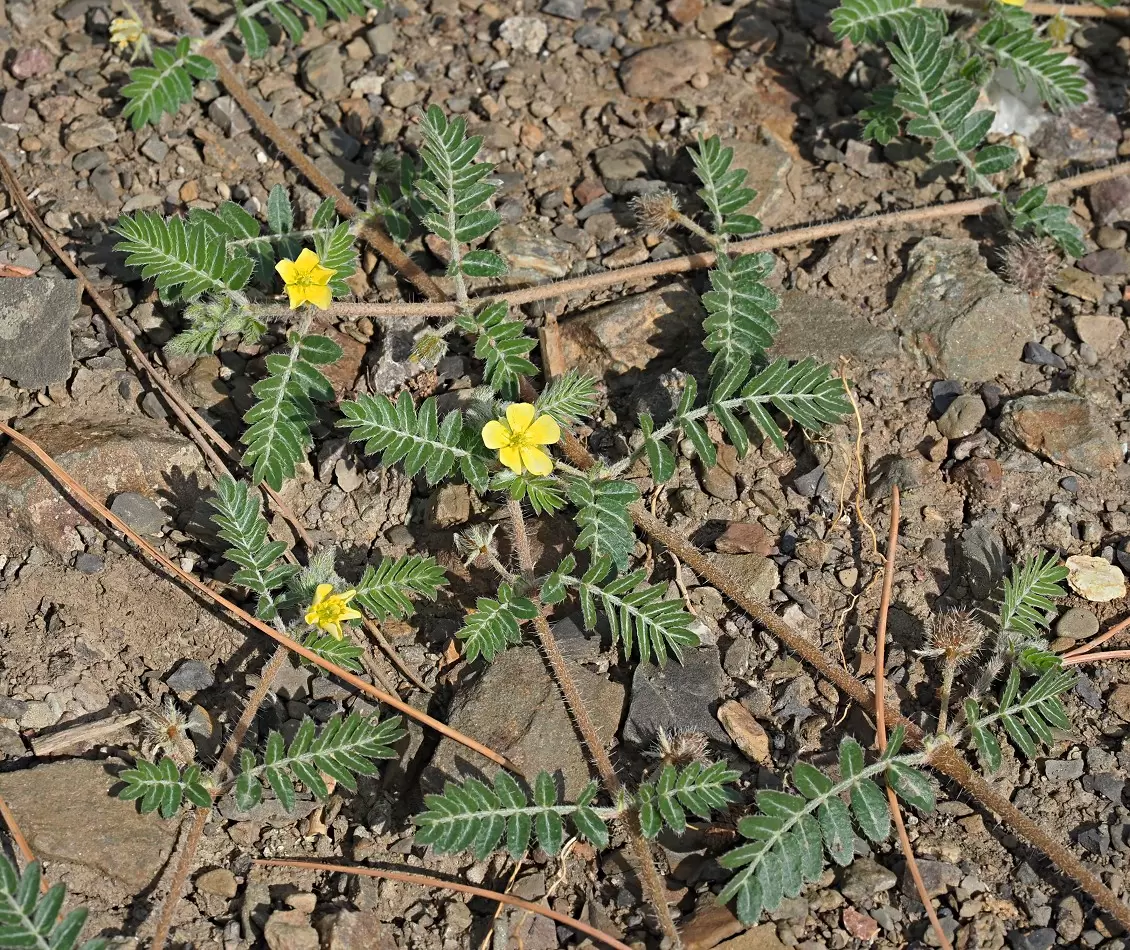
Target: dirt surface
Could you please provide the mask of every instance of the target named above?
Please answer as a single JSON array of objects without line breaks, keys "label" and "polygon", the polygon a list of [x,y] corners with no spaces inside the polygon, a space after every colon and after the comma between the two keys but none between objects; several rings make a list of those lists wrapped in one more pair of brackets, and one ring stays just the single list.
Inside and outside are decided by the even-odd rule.
[{"label": "dirt surface", "polygon": [[[903,485],[902,545],[895,582],[886,674],[901,711],[928,725],[936,711],[937,663],[918,654],[931,612],[987,604],[1013,560],[1038,549],[1100,556],[1130,570],[1127,438],[1126,232],[1130,195],[1110,186],[1070,197],[1092,253],[1032,295],[1002,280],[1003,222],[987,218],[851,236],[782,250],[772,282],[783,298],[776,354],[839,362],[854,383],[860,418],[810,440],[793,431],[787,453],[765,443],[741,460],[723,447],[718,468],[705,472],[683,446],[675,477],[658,493],[643,471],[628,473],[657,514],[718,558],[837,661],[869,680],[891,483]],[[630,2],[407,0],[362,20],[330,24],[236,69],[274,117],[334,181],[356,198],[378,150],[412,151],[420,141],[417,109],[433,104],[465,117],[503,183],[494,248],[511,261],[514,286],[681,255],[700,246],[678,234],[643,237],[627,202],[664,182],[696,213],[688,145],[699,134],[721,135],[760,193],[755,206],[767,228],[966,198],[963,188],[910,147],[870,148],[853,118],[881,73],[879,56],[833,40],[825,0],[768,3]],[[10,449],[0,449],[0,789],[56,878],[92,911],[92,933],[148,940],[177,824],[139,816],[107,793],[143,740],[135,725],[40,757],[35,745],[76,725],[153,707],[167,697],[206,709],[216,730],[198,741],[198,761],[211,765],[270,649],[123,548],[67,505]],[[37,208],[193,405],[233,441],[273,338],[193,362],[162,349],[180,322],[111,250],[116,216],[144,209],[170,215],[232,199],[261,215],[271,187],[283,183],[306,215],[320,200],[214,83],[204,82],[176,116],[135,132],[120,114],[128,64],[108,47],[109,5],[101,0],[40,1],[0,7],[0,148]],[[196,946],[465,948],[483,944],[495,906],[388,882],[252,866],[257,856],[407,864],[513,892],[652,947],[659,936],[642,909],[623,839],[602,855],[578,841],[562,859],[438,857],[411,841],[421,787],[450,776],[462,757],[416,730],[382,776],[286,815],[270,797],[248,815],[224,798],[206,833],[173,939]],[[338,572],[352,581],[377,554],[432,553],[449,572],[451,588],[409,621],[383,631],[432,694],[405,691],[413,703],[520,753],[529,768],[569,766],[579,784],[585,763],[537,650],[509,653],[504,684],[459,658],[451,639],[464,613],[496,584],[490,571],[465,568],[451,546],[454,530],[498,517],[494,503],[455,485],[433,490],[354,453],[326,410],[310,460],[283,494],[318,543],[338,546]],[[654,768],[654,726],[701,730],[741,774],[741,801],[779,782],[798,758],[830,766],[844,730],[870,743],[870,721],[668,554],[640,542],[636,560],[695,610],[705,641],[683,671],[653,676],[559,618],[562,647],[600,703],[615,761],[630,782]],[[207,521],[210,472],[88,304],[44,285],[58,299],[42,349],[0,358],[0,414],[48,440],[65,467],[108,501],[126,497],[131,522],[183,566],[227,594],[231,570]],[[732,843],[741,806],[656,847],[689,947],[814,949],[935,945],[897,845],[857,842],[858,860],[783,904],[748,933],[713,902],[724,875],[714,858]],[[937,814],[909,816],[910,836],[946,928],[961,948],[1125,947],[1119,931],[992,816],[943,786]],[[568,360],[602,381],[592,451],[622,456],[640,410],[670,414],[680,371],[704,377],[699,273],[527,306],[531,328],[556,315]],[[1007,747],[995,784],[1039,824],[1067,839],[1120,898],[1127,894],[1130,673],[1115,661],[1083,667],[1066,704],[1074,729],[1027,761]],[[1095,22],[1072,38],[1094,84],[1095,104],[1045,124],[1024,146],[1028,177],[1040,182],[1125,155],[1127,31]],[[479,367],[461,343],[432,371],[406,361],[412,328],[360,319],[321,326],[347,349],[333,380],[339,396],[407,389],[454,407],[479,383]],[[251,738],[368,704],[304,668],[288,667],[254,724]],[[0,194],[0,259],[58,283],[66,276]],[[1062,648],[1123,616],[1123,601],[1093,605],[1072,594],[1051,635]],[[524,950],[577,945],[575,934],[510,910],[497,923]],[[716,715],[726,700],[738,701],[767,733],[763,760],[743,757]],[[414,299],[368,250],[351,288],[361,300]],[[536,545],[546,567],[570,547],[575,528],[560,518],[540,525]],[[43,806],[63,781],[99,833],[79,834],[73,811]],[[407,250],[433,273],[442,265],[417,236]],[[193,6],[210,23],[228,11],[210,0]],[[398,680],[370,642],[372,664]],[[42,386],[26,380],[69,366]],[[134,874],[107,871],[128,859]]]}]

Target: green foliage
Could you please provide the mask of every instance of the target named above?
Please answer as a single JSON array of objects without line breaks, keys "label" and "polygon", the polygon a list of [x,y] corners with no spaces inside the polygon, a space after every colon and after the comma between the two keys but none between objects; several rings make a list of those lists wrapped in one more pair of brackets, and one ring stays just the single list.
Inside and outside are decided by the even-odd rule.
[{"label": "green foliage", "polygon": [[1050,238],[1069,255],[1079,258],[1086,253],[1086,246],[1083,242],[1081,233],[1071,218],[1071,211],[1067,206],[1046,204],[1047,187],[1041,184],[1021,194],[1015,202],[1007,206],[1014,227],[1019,231],[1030,230],[1037,235]]},{"label": "green foliage", "polygon": [[539,396],[535,404],[538,414],[547,414],[556,420],[561,427],[566,428],[576,424],[593,413],[596,407],[596,383],[593,378],[574,369],[570,369],[560,376],[551,380]]},{"label": "green foliage", "polygon": [[591,481],[584,478],[574,477],[567,480],[569,498],[577,508],[576,523],[581,529],[575,545],[580,550],[588,550],[594,559],[607,558],[620,570],[626,570],[636,539],[628,507],[640,498],[638,489],[629,483],[615,480]]},{"label": "green foliage", "polygon": [[315,797],[325,800],[329,794],[323,775],[328,776],[347,789],[356,791],[357,776],[375,774],[377,760],[395,758],[394,745],[406,735],[398,716],[380,721],[353,713],[346,717],[334,716],[317,733],[312,719],[304,718],[288,749],[281,733],[273,731],[269,734],[262,763],[258,762],[253,752],[246,750],[242,753],[235,789],[235,800],[240,809],[249,810],[261,800],[264,779],[287,811],[294,810],[295,782],[301,782]]},{"label": "green foliage", "polygon": [[714,235],[724,238],[731,235],[747,235],[761,230],[761,222],[754,216],[740,211],[756,197],[756,191],[744,185],[748,173],[742,169],[732,168],[733,148],[723,147],[718,137],[704,138],[700,136],[696,147],[688,147],[697,175],[703,187],[697,192],[712,215]]},{"label": "green foliage", "polygon": [[679,771],[673,764],[666,764],[656,778],[640,786],[636,794],[641,830],[645,837],[655,838],[665,825],[678,834],[686,829],[686,811],[706,820],[710,819],[712,812],[724,809],[739,796],[728,786],[737,781],[741,773],[727,768],[724,762],[709,764],[692,762]]},{"label": "green foliage", "polygon": [[421,125],[424,140],[420,152],[424,172],[414,181],[417,193],[431,208],[423,217],[423,225],[451,246],[450,276],[497,277],[505,273],[505,263],[494,251],[480,250],[463,254],[463,247],[486,236],[500,224],[502,218],[489,206],[499,185],[488,179],[494,165],[474,162],[482,141],[480,136],[466,137],[466,122],[461,117],[449,120],[437,105],[428,108]]},{"label": "green foliage", "polygon": [[351,292],[345,280],[357,270],[359,257],[356,248],[354,236],[349,221],[342,221],[331,229],[319,229],[314,232],[315,251],[319,257],[321,265],[336,271],[329,284],[332,295],[336,297],[346,296]]},{"label": "green foliage", "polygon": [[[86,908],[72,910],[60,919],[65,893],[65,885],[57,883],[41,895],[41,867],[38,861],[30,862],[21,875],[16,867],[4,856],[0,854],[0,946],[7,948],[26,948],[30,950],[73,950],[87,917]],[[102,950],[107,942],[101,939],[93,939],[83,943],[79,950]]]},{"label": "green foliage", "polygon": [[538,606],[527,597],[516,596],[510,584],[502,583],[499,588],[497,599],[481,597],[477,599],[476,610],[469,614],[456,636],[465,643],[465,660],[472,662],[480,656],[490,662],[499,653],[521,640],[520,624],[537,616]]},{"label": "green foliage", "polygon": [[[365,651],[346,637],[339,639],[330,634],[325,634],[316,629],[309,632],[301,644],[316,654],[322,659],[354,673],[359,673],[364,670],[359,658]],[[302,657],[302,664],[314,667],[322,673],[326,672]]]},{"label": "green foliage", "polygon": [[317,367],[333,363],[342,356],[341,348],[329,338],[316,335],[300,336],[292,332],[287,339],[291,347],[285,354],[273,354],[265,358],[269,376],[251,386],[257,401],[243,418],[249,425],[241,437],[246,449],[242,462],[252,468],[254,481],[265,481],[277,492],[285,480],[293,476],[297,466],[305,457],[313,442],[310,430],[317,420],[314,400],[332,400],[333,387]]},{"label": "green foliage", "polygon": [[244,8],[237,3],[238,16],[237,29],[250,58],[261,58],[269,48],[269,37],[260,20],[264,18],[273,21],[287,33],[291,41],[296,45],[300,43],[306,31],[304,15],[308,15],[320,30],[326,25],[329,12],[343,22],[352,15],[362,16],[369,7],[382,5],[361,0],[261,0]]},{"label": "green foliage", "polygon": [[569,818],[579,834],[599,848],[608,846],[607,809],[599,811],[590,805],[599,790],[595,782],[588,784],[575,805],[559,804],[557,784],[553,776],[546,772],[539,773],[534,782],[532,803],[526,790],[504,770],[495,775],[493,788],[473,777],[462,783],[448,782],[442,794],[430,794],[425,797],[426,810],[416,817],[417,830],[415,836],[417,843],[431,846],[439,855],[472,849],[477,860],[484,860],[502,841],[515,861],[523,856],[535,841],[549,856],[560,852],[564,837],[564,818]]},{"label": "green foliage", "polygon": [[448,477],[457,464],[464,479],[478,491],[485,491],[488,483],[485,450],[477,433],[465,428],[461,413],[453,410],[439,423],[435,397],[427,398],[417,410],[409,394],[403,391],[395,403],[386,397],[365,395],[341,405],[343,417],[337,425],[351,430],[350,440],[363,443],[366,454],[380,456],[383,465],[390,466],[400,461],[409,477],[422,471],[431,486]]},{"label": "green foliage", "polygon": [[211,60],[191,52],[191,39],[183,36],[172,50],[157,48],[152,51],[153,65],[132,68],[130,72],[130,82],[120,90],[127,102],[122,114],[130,119],[132,128],[137,129],[149,123],[156,124],[164,113],[175,114],[180,106],[192,100],[194,80],[214,80],[218,74]]},{"label": "green foliage", "polygon": [[505,492],[518,501],[528,501],[535,514],[540,515],[559,511],[566,505],[565,493],[558,479],[551,476],[535,476],[527,471],[517,474],[508,469],[503,469],[492,476],[490,483],[492,489]]},{"label": "green foliage", "polygon": [[249,309],[241,305],[230,295],[194,299],[188,303],[183,315],[187,327],[168,342],[167,348],[172,352],[188,356],[206,355],[218,349],[224,337],[238,335],[243,345],[251,345],[259,341],[267,325]]},{"label": "green foliage", "polygon": [[[1060,109],[1083,104],[1087,100],[1086,84],[1077,66],[1067,62],[1067,53],[1053,52],[1053,42],[1045,39],[1034,30],[1031,17],[1021,11],[1010,11],[1012,17],[994,16],[975,34],[974,41],[977,48],[1002,68],[1011,70],[1022,88],[1034,85],[1043,101],[1050,107]],[[1018,20],[1016,13],[1021,14],[1025,20]]]},{"label": "green foliage", "polygon": [[381,621],[391,618],[404,619],[414,614],[413,596],[423,597],[431,601],[435,600],[440,589],[448,584],[445,573],[434,558],[417,555],[406,555],[396,558],[386,558],[375,566],[367,566],[361,580],[356,587],[356,600],[370,615]]},{"label": "green foliage", "polygon": [[1044,552],[1027,558],[1013,566],[1010,577],[1005,580],[1003,596],[998,621],[998,629],[1003,633],[1013,632],[1037,638],[1050,624],[1049,615],[1054,613],[1056,599],[1066,596],[1067,591],[1062,584],[1068,573],[1067,568],[1058,563],[1058,556],[1053,552]]},{"label": "green foliage", "polygon": [[261,513],[260,495],[247,484],[225,475],[217,483],[216,494],[211,503],[217,512],[211,518],[219,527],[218,536],[232,545],[224,552],[226,558],[239,566],[231,582],[243,586],[257,595],[256,616],[265,620],[274,620],[285,597],[277,597],[275,592],[285,587],[298,572],[298,566],[276,563],[287,549],[284,542],[269,540],[268,523]]},{"label": "green foliage", "polygon": [[121,216],[114,230],[126,239],[116,244],[116,250],[127,253],[126,264],[140,268],[143,278],[156,278],[156,286],[164,300],[188,299],[206,293],[219,293],[238,290],[245,286],[252,273],[253,264],[246,254],[227,255],[224,243],[212,240],[212,234],[200,219],[187,221],[177,216],[165,219],[151,212],[141,211],[133,216]]},{"label": "green foliage", "polygon": [[763,362],[766,348],[770,346],[779,327],[772,315],[779,305],[779,299],[763,282],[773,271],[775,259],[769,252],[743,255],[732,259],[720,254],[717,265],[709,271],[711,290],[702,295],[701,300],[708,314],[702,325],[707,335],[702,345],[715,356],[709,369],[713,378],[733,372],[747,378],[752,364]]},{"label": "green foliage", "polygon": [[966,720],[983,763],[990,772],[996,772],[1001,766],[1001,750],[997,738],[988,727],[995,721],[999,721],[1009,739],[1023,755],[1032,759],[1037,753],[1036,739],[1048,746],[1054,743],[1053,729],[1069,730],[1071,725],[1059,697],[1074,685],[1075,677],[1058,663],[1046,670],[1026,692],[1020,694],[1021,671],[1017,666],[1012,667],[995,713],[982,717],[978,703],[973,699],[967,699],[964,705]]},{"label": "green foliage", "polygon": [[908,24],[912,18],[923,15],[923,11],[911,0],[842,0],[839,6],[832,14],[831,27],[838,39],[849,38],[853,43],[876,42],[890,40],[898,26]]},{"label": "green foliage", "polygon": [[140,800],[139,806],[142,813],[149,813],[159,808],[162,817],[170,818],[178,811],[184,801],[196,807],[211,808],[212,798],[206,781],[198,765],[188,765],[182,772],[170,757],[163,757],[157,764],[141,759],[137,760],[135,768],[123,771],[119,777],[126,785],[118,794],[119,798],[127,801]]},{"label": "green foliage", "polygon": [[668,655],[681,659],[681,647],[698,645],[699,640],[691,628],[695,619],[686,612],[680,600],[663,600],[664,586],[643,584],[646,574],[642,569],[608,580],[613,565],[607,556],[595,558],[582,578],[570,575],[577,563],[572,555],[567,555],[553,574],[542,585],[542,598],[548,603],[557,603],[564,599],[566,588],[576,588],[579,592],[586,629],[596,629],[598,601],[609,622],[613,644],[623,641],[625,654],[629,659],[635,651],[642,662],[650,662],[653,655],[660,666],[665,665]]},{"label": "green foliage", "polygon": [[507,399],[517,397],[520,378],[536,374],[536,368],[527,356],[536,347],[536,341],[525,334],[524,322],[509,318],[507,302],[495,301],[484,306],[477,314],[468,310],[456,318],[456,324],[462,331],[475,338],[475,356],[485,361],[484,377],[491,387]]},{"label": "green foliage", "polygon": [[[908,802],[926,810],[932,810],[935,798],[931,782],[914,768],[924,757],[920,755],[895,758],[905,736],[901,727],[892,731],[887,749],[875,763],[866,765],[862,748],[852,738],[845,738],[840,744],[840,777],[839,782],[807,763],[796,763],[791,777],[799,794],[764,789],[757,794],[758,813],[738,822],[738,832],[749,841],[719,858],[720,865],[737,872],[718,896],[723,903],[733,900],[739,918],[748,925],[756,922],[763,910],[773,911],[785,898],[797,896],[805,884],[819,878],[824,868],[824,850],[839,865],[848,865],[854,858],[854,823],[867,838],[878,843],[888,836],[891,820],[886,795],[872,779],[884,773],[891,788]],[[840,797],[847,792],[850,804]]]}]

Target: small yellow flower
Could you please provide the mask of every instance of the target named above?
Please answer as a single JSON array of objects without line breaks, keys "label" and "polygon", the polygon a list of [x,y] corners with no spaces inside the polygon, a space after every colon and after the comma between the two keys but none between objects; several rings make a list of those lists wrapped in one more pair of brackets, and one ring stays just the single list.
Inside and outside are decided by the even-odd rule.
[{"label": "small yellow flower", "polygon": [[482,439],[487,448],[498,450],[501,463],[517,474],[527,471],[536,476],[547,475],[553,470],[553,460],[540,446],[555,444],[560,438],[560,430],[555,420],[547,414],[537,416],[534,405],[527,403],[516,403],[507,407],[505,420],[490,420],[482,429]]},{"label": "small yellow flower", "polygon": [[110,24],[110,41],[123,50],[141,41],[144,34],[143,26],[140,21],[133,17],[127,18],[115,18]]},{"label": "small yellow flower", "polygon": [[362,614],[347,604],[356,596],[356,590],[350,590],[340,594],[335,594],[333,584],[318,584],[310,609],[305,616],[305,622],[330,634],[339,641],[343,638],[342,622],[361,619]]},{"label": "small yellow flower", "polygon": [[1026,0],[1000,0],[1000,2],[1004,3],[1011,6],[1021,7],[1025,5]]},{"label": "small yellow flower", "polygon": [[306,302],[314,304],[318,309],[327,310],[333,301],[329,283],[335,274],[334,270],[322,266],[318,255],[307,248],[302,251],[297,260],[280,259],[275,268],[284,281],[291,309],[296,309]]}]

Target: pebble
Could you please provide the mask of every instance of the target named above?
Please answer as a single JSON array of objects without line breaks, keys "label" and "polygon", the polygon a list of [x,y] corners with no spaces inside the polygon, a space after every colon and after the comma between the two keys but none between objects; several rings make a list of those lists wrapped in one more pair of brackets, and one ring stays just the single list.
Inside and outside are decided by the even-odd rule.
[{"label": "pebble", "polygon": [[70,123],[63,134],[63,143],[69,152],[80,152],[106,145],[117,140],[117,131],[113,123],[103,116],[93,114],[79,117]]},{"label": "pebble", "polygon": [[582,48],[591,49],[599,53],[607,52],[613,45],[616,35],[606,27],[595,24],[585,24],[577,28],[573,35],[574,42]]},{"label": "pebble", "polygon": [[316,48],[306,55],[301,64],[300,75],[303,86],[312,94],[327,100],[336,99],[344,90],[344,78],[341,52],[335,44],[327,44]]},{"label": "pebble", "polygon": [[1084,769],[1084,762],[1080,759],[1073,759],[1057,760],[1049,759],[1044,762],[1045,777],[1051,781],[1058,782],[1067,782],[1076,780],[1082,777]]},{"label": "pebble", "polygon": [[24,47],[18,51],[11,61],[8,69],[16,79],[21,81],[49,74],[54,69],[55,63],[53,57],[40,46]]},{"label": "pebble", "polygon": [[1074,555],[1066,559],[1066,564],[1068,571],[1068,585],[1079,595],[1092,602],[1102,603],[1122,598],[1126,595],[1126,578],[1121,569],[1102,558],[1080,555]]},{"label": "pebble", "polygon": [[1004,438],[1056,464],[1080,473],[1094,475],[1113,468],[1123,461],[1123,450],[1106,413],[1091,399],[1065,392],[1056,392],[1045,395],[1031,395],[1012,400],[1001,410],[1000,433]]},{"label": "pebble", "polygon": [[208,666],[199,660],[190,659],[185,661],[170,675],[166,681],[169,687],[179,694],[194,694],[210,687],[214,684],[215,678]]},{"label": "pebble", "polygon": [[0,696],[0,719],[17,720],[21,719],[28,711],[28,704],[26,701],[6,696]]},{"label": "pebble", "polygon": [[1025,343],[1022,355],[1022,361],[1029,364],[1040,366],[1044,365],[1051,366],[1057,369],[1066,369],[1067,365],[1063,358],[1039,342],[1029,341]]},{"label": "pebble", "polygon": [[512,48],[533,55],[538,55],[548,36],[548,27],[543,19],[532,16],[512,16],[504,20],[499,28],[499,37]]},{"label": "pebble", "polygon": [[1091,314],[1075,316],[1074,325],[1076,333],[1083,342],[1092,346],[1098,354],[1102,354],[1113,350],[1125,331],[1125,324],[1120,318]]},{"label": "pebble", "polygon": [[1006,936],[1009,945],[1012,950],[1049,950],[1055,944],[1056,932],[1050,928],[1042,927],[1043,928],[1010,931]]},{"label": "pebble", "polygon": [[243,112],[230,96],[219,96],[208,105],[208,117],[231,138],[247,133],[251,130],[251,124]]},{"label": "pebble", "polygon": [[625,59],[620,66],[620,79],[626,94],[633,97],[648,99],[673,98],[683,93],[686,85],[696,73],[710,73],[714,66],[713,51],[710,41],[699,39],[687,39],[671,43],[648,48]]},{"label": "pebble", "polygon": [[1081,607],[1072,607],[1062,614],[1056,623],[1055,628],[1056,635],[1076,641],[1089,639],[1097,634],[1099,629],[1099,620],[1092,610]]},{"label": "pebble", "polygon": [[769,737],[765,730],[742,704],[733,700],[723,703],[718,712],[718,718],[733,742],[747,759],[754,763],[772,768]]},{"label": "pebble", "polygon": [[269,950],[320,950],[320,939],[318,933],[309,921],[308,915],[300,910],[275,910],[268,919],[264,931],[264,936]]},{"label": "pebble", "polygon": [[395,25],[391,23],[376,25],[365,32],[365,38],[374,56],[389,56],[396,47],[397,33]]},{"label": "pebble", "polygon": [[31,102],[29,93],[22,89],[9,89],[4,95],[3,101],[0,105],[0,121],[13,124],[18,124],[23,121]]},{"label": "pebble", "polygon": [[773,546],[765,528],[757,522],[730,522],[722,533],[715,539],[714,546],[716,551],[727,554],[738,554],[755,553],[764,556],[769,554]]},{"label": "pebble", "polygon": [[95,575],[101,572],[104,567],[104,561],[102,557],[88,552],[82,552],[76,557],[75,564],[75,568],[81,573],[89,575]]},{"label": "pebble", "polygon": [[979,395],[959,395],[950,405],[936,423],[941,435],[948,439],[956,439],[965,437],[977,430],[986,413],[986,406]]},{"label": "pebble", "polygon": [[122,520],[132,529],[140,534],[152,536],[158,534],[168,521],[168,517],[157,504],[144,495],[134,492],[123,492],[116,495],[110,506],[111,512]]},{"label": "pebble", "polygon": [[964,392],[962,382],[955,380],[941,380],[933,383],[931,387],[932,411],[939,416],[943,415],[958,396]]},{"label": "pebble", "polygon": [[[953,864],[946,862],[920,858],[918,860],[919,869],[927,894],[933,898],[945,894],[949,888],[958,886],[962,878],[962,874],[959,868]],[[910,897],[918,899],[918,891],[913,879],[909,873],[904,873],[902,887],[903,893]]]},{"label": "pebble", "polygon": [[195,881],[195,887],[199,891],[228,899],[234,898],[238,890],[238,885],[234,874],[226,868],[214,868],[200,874]]},{"label": "pebble", "polygon": [[580,20],[583,16],[585,5],[585,0],[549,0],[540,8],[543,13],[571,20]]},{"label": "pebble", "polygon": [[859,858],[844,870],[841,892],[846,899],[855,903],[873,900],[875,895],[892,889],[898,882],[898,877],[891,871],[870,858]]}]

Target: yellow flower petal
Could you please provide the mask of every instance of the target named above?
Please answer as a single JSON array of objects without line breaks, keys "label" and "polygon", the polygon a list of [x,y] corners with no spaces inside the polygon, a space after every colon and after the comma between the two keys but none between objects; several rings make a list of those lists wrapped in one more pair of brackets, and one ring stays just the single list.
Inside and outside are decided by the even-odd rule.
[{"label": "yellow flower petal", "polygon": [[481,433],[484,445],[488,448],[494,450],[503,448],[511,444],[511,432],[505,425],[498,421],[492,420],[485,424]]},{"label": "yellow flower petal", "polygon": [[514,403],[506,408],[506,417],[513,434],[520,437],[533,422],[535,417],[535,407],[528,403]]},{"label": "yellow flower petal", "polygon": [[293,283],[297,277],[297,271],[295,262],[287,259],[283,259],[278,261],[275,266],[277,272],[286,284]]},{"label": "yellow flower petal", "polygon": [[521,459],[524,466],[530,473],[536,476],[548,475],[553,470],[553,462],[549,455],[540,448],[529,446],[525,446],[520,449]]},{"label": "yellow flower petal", "polygon": [[302,306],[306,301],[306,287],[295,284],[287,284],[286,289],[289,300],[290,309],[294,310]]},{"label": "yellow flower petal", "polygon": [[512,446],[507,446],[499,449],[499,459],[502,464],[517,474],[521,474],[523,470],[522,454],[519,448]]},{"label": "yellow flower petal", "polygon": [[297,269],[306,276],[316,267],[320,265],[320,259],[317,254],[308,248],[304,248],[294,263]]},{"label": "yellow flower petal", "polygon": [[311,268],[308,274],[308,278],[311,283],[317,285],[325,285],[329,283],[336,273],[336,270],[328,268],[318,264]]},{"label": "yellow flower petal", "polygon": [[1013,6],[1021,7],[1025,4],[1026,0],[1001,0],[1002,3]]},{"label": "yellow flower petal", "polygon": [[340,623],[336,621],[326,621],[320,627],[337,640],[343,640],[343,631]]},{"label": "yellow flower petal", "polygon": [[318,618],[318,611],[313,609],[309,610],[304,617],[305,623],[312,625],[316,623]]},{"label": "yellow flower petal", "polygon": [[525,441],[537,445],[548,445],[557,443],[560,438],[560,430],[556,421],[546,413],[535,419],[525,432]]},{"label": "yellow flower petal", "polygon": [[357,610],[350,608],[345,608],[340,615],[340,620],[345,621],[362,619],[362,614]]},{"label": "yellow flower petal", "polygon": [[317,286],[309,285],[303,288],[305,298],[316,307],[321,310],[328,310],[332,304],[332,292],[328,286]]},{"label": "yellow flower petal", "polygon": [[347,603],[353,599],[357,595],[357,591],[354,589],[344,592],[338,596],[342,603]]},{"label": "yellow flower petal", "polygon": [[332,594],[334,589],[331,583],[320,584],[316,587],[315,594],[312,602],[312,606],[316,606],[322,603],[326,598]]}]

